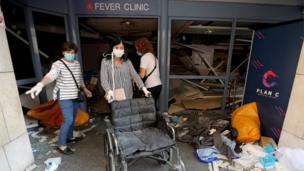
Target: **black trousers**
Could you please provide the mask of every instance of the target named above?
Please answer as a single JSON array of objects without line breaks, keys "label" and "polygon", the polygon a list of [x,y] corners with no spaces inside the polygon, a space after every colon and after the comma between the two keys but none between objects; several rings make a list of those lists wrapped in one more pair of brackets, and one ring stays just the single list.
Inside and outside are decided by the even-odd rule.
[{"label": "black trousers", "polygon": [[158,108],[157,107],[157,103],[162,87],[162,85],[157,85],[159,86],[152,87],[147,89],[151,92],[153,99],[154,97],[155,106],[157,110]]}]

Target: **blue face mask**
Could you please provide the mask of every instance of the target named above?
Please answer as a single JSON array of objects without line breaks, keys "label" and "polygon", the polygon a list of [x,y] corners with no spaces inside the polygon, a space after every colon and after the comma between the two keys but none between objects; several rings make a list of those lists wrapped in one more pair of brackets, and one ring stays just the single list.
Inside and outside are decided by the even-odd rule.
[{"label": "blue face mask", "polygon": [[68,60],[71,61],[75,60],[76,55],[72,53],[65,53],[67,52],[63,53],[64,57]]}]

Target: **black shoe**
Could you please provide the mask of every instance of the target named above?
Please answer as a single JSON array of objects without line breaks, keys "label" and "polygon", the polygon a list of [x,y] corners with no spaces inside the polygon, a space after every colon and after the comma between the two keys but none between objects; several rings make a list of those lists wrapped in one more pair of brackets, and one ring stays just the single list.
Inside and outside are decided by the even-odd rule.
[{"label": "black shoe", "polygon": [[85,137],[81,136],[80,137],[76,137],[72,139],[67,139],[67,141],[65,142],[70,143],[74,143],[80,141]]},{"label": "black shoe", "polygon": [[74,152],[70,147],[66,147],[63,151],[60,147],[57,147],[57,150],[61,153],[66,155],[70,155],[74,153]]}]

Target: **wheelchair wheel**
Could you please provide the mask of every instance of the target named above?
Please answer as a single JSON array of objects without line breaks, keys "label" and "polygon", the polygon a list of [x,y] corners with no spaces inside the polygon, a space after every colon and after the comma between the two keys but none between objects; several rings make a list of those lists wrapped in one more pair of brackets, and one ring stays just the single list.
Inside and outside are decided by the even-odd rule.
[{"label": "wheelchair wheel", "polygon": [[107,137],[107,135],[105,135],[104,138],[104,155],[106,159],[106,166],[105,164],[106,171],[115,171],[115,167],[114,158],[113,154],[110,151],[110,149],[108,141],[109,141]]},{"label": "wheelchair wheel", "polygon": [[182,171],[186,171],[186,168],[184,163],[181,159],[180,162],[179,162],[181,166]]},{"label": "wheelchair wheel", "polygon": [[110,155],[106,158],[108,158],[106,165],[106,170],[109,171],[116,171],[114,160],[114,158],[112,154],[108,154]]},{"label": "wheelchair wheel", "polygon": [[107,135],[104,135],[104,156],[107,157],[108,157],[109,151],[109,146],[108,142]]}]

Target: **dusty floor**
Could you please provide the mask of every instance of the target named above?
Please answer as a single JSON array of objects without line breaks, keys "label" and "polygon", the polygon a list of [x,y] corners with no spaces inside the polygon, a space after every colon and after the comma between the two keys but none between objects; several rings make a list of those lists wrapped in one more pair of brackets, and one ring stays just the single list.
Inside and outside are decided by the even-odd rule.
[{"label": "dusty floor", "polygon": [[[105,171],[105,162],[103,140],[103,135],[105,131],[105,125],[103,121],[102,117],[96,117],[95,121],[91,124],[97,126],[87,133],[85,139],[79,142],[71,145],[77,151],[72,155],[68,156],[62,155],[55,150],[54,143],[50,143],[55,136],[56,138],[56,130],[52,129],[53,130],[47,129],[38,134],[40,136],[44,136],[48,137],[45,141],[41,140],[42,138],[33,137],[30,132],[30,138],[32,145],[33,151],[35,158],[35,163],[38,167],[33,171],[43,171],[45,167],[44,161],[49,158],[56,157],[62,157],[62,162],[58,170],[59,171]],[[178,143],[182,158],[185,164],[188,171],[208,171],[208,165],[198,162],[193,153],[193,148],[186,144]],[[143,170],[148,171],[169,170],[168,167],[160,165],[158,162],[148,159],[141,159],[130,168],[131,171],[141,171]]]}]

